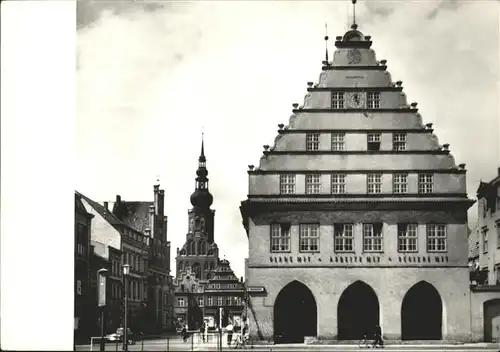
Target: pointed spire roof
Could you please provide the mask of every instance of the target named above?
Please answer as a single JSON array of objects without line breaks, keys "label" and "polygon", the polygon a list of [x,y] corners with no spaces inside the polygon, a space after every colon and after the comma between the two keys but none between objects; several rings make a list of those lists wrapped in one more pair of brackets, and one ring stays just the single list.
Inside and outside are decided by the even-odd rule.
[{"label": "pointed spire roof", "polygon": [[198,165],[195,190],[190,199],[193,206],[198,207],[205,208],[209,208],[213,201],[213,197],[210,193],[208,189],[208,172],[206,168],[206,158],[204,152],[204,135],[202,132],[202,137],[201,152],[198,161],[199,161]]},{"label": "pointed spire roof", "polygon": [[204,152],[204,133],[202,133],[202,137],[201,152],[199,159],[200,164],[202,162],[206,162],[206,158]]}]

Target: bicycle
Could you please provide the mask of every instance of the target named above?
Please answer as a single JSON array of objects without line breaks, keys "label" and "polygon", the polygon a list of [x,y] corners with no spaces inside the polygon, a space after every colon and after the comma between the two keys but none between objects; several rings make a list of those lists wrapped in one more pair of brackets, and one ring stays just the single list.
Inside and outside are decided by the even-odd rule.
[{"label": "bicycle", "polygon": [[231,347],[235,349],[240,348],[246,348],[249,340],[250,339],[246,336],[243,337],[243,339],[241,334],[239,334],[235,337],[237,338],[231,343]]},{"label": "bicycle", "polygon": [[359,340],[358,347],[361,348],[370,348],[373,342],[367,338],[367,337],[366,333],[360,341]]}]

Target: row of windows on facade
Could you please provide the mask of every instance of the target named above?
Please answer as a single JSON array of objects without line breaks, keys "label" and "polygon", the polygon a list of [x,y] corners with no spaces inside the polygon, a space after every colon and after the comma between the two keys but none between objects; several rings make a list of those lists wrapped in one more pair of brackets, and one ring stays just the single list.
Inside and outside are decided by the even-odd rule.
[{"label": "row of windows on facade", "polygon": [[206,242],[202,241],[189,241],[186,246],[186,250],[182,250],[180,254],[183,255],[201,255],[212,254],[212,251],[208,249],[208,245]]},{"label": "row of windows on facade", "polygon": [[[362,223],[362,234],[363,252],[383,252],[383,223]],[[320,224],[299,224],[299,252],[320,252]],[[355,252],[354,240],[355,242],[354,224],[334,224],[334,252]],[[446,225],[442,224],[426,224],[426,230],[427,252],[446,252],[447,248],[447,236]],[[398,224],[397,237],[397,246],[399,252],[418,252],[418,243],[417,224]],[[271,232],[271,252],[291,252],[291,247],[290,224],[276,224],[271,224],[270,230]]]},{"label": "row of windows on facade", "polygon": [[[138,254],[134,253],[124,252],[122,256],[122,262],[130,265],[130,270],[133,272],[146,273],[146,259],[142,256]],[[122,274],[121,263],[117,261],[112,261],[111,274],[116,277],[120,277]]]},{"label": "row of windows on facade", "polygon": [[85,257],[87,254],[88,249],[87,242],[89,234],[88,233],[88,228],[85,224],[77,223],[76,226],[76,251],[78,256]]},{"label": "row of windows on facade", "polygon": [[[482,229],[483,245],[483,253],[487,253],[488,252],[489,240],[489,231],[486,227],[486,229]],[[497,249],[500,248],[500,222],[497,222],[496,225],[497,232],[496,235],[497,236],[496,240],[497,245]]]},{"label": "row of windows on facade", "polygon": [[[331,105],[332,109],[344,109],[346,105],[345,104],[345,92],[341,91],[332,91],[331,96]],[[366,107],[370,109],[376,109],[380,108],[380,92],[367,92],[367,96]]]},{"label": "row of windows on facade", "polygon": [[[205,297],[197,297],[197,303],[199,307],[208,306],[228,306],[233,305],[242,306],[242,297],[233,297],[229,296],[223,297],[216,297],[215,301],[213,296],[208,296],[205,303]],[[188,307],[187,301],[189,300],[184,297],[177,297],[177,306],[182,307]]]},{"label": "row of windows on facade", "polygon": [[[403,151],[407,150],[407,133],[392,133],[392,149],[396,151]],[[331,133],[331,151],[346,151],[345,146],[345,133]],[[320,133],[306,133],[306,151],[320,151]],[[380,151],[381,143],[381,133],[367,133],[367,151]]]},{"label": "row of windows on facade", "polygon": [[[408,193],[408,173],[394,173],[392,180],[392,193],[397,194],[403,194]],[[280,174],[280,194],[295,194],[296,186],[296,174]],[[367,185],[367,194],[377,194],[382,193],[382,173],[371,173],[366,175]],[[307,174],[305,178],[305,188],[306,194],[321,194],[321,174]],[[418,174],[418,192],[421,194],[428,194],[433,192],[434,179],[433,174],[427,173]],[[331,194],[346,194],[346,174],[342,173],[336,173],[331,175]]]},{"label": "row of windows on facade", "polygon": [[[189,292],[195,292],[202,293],[203,291],[203,287],[201,286],[197,286],[196,284],[192,284],[191,287],[191,291]],[[235,289],[239,286],[236,284],[230,284],[224,285],[223,283],[222,288]],[[209,284],[208,287],[210,289],[219,289],[221,288],[221,284]],[[185,285],[183,284],[181,284],[181,292],[185,292]]]}]

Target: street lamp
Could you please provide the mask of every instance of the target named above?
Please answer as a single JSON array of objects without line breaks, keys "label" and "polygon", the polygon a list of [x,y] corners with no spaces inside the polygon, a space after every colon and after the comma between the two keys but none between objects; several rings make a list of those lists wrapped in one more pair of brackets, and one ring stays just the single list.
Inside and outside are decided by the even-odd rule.
[{"label": "street lamp", "polygon": [[123,271],[124,287],[124,323],[123,344],[123,351],[128,351],[128,328],[127,324],[128,304],[128,285],[127,278],[130,272],[130,265],[128,264],[123,264],[122,267]]}]

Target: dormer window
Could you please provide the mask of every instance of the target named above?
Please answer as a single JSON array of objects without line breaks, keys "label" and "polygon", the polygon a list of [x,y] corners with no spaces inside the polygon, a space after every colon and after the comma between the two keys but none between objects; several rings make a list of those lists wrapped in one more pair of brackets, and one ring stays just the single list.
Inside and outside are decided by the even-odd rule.
[{"label": "dormer window", "polygon": [[370,109],[376,109],[380,108],[380,92],[368,92],[367,97],[367,107]]},{"label": "dormer window", "polygon": [[332,101],[332,109],[343,109],[344,107],[344,92],[340,91],[334,91],[333,90],[331,99]]}]

